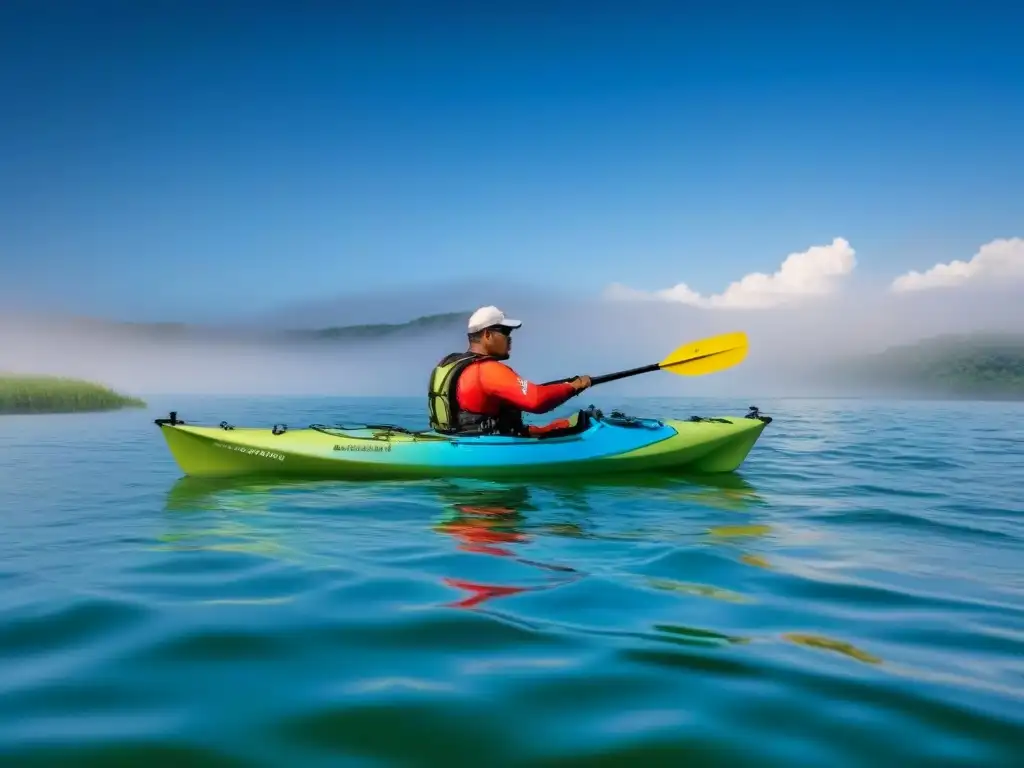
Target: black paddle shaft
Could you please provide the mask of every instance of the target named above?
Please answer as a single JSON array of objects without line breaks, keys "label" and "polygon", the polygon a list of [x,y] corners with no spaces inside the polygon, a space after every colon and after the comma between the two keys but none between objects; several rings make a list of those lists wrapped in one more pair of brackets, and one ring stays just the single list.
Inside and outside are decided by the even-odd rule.
[{"label": "black paddle shaft", "polygon": [[[591,385],[595,385],[649,372],[657,371],[661,368],[660,364],[657,363],[604,375],[591,377]],[[549,382],[545,382],[545,385],[561,383],[565,383],[571,381],[577,377],[571,377]]]},{"label": "black paddle shaft", "polygon": [[[659,370],[666,368],[710,358],[731,350],[713,349],[712,351],[701,355],[696,355],[668,362],[657,363],[590,378],[592,385],[608,382],[636,375]],[[544,385],[570,382],[575,376],[545,383]]]}]

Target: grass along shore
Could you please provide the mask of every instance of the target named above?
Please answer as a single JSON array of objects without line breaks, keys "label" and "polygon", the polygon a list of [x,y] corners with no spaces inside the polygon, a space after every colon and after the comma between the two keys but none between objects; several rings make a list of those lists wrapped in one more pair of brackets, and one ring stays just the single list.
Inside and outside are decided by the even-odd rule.
[{"label": "grass along shore", "polygon": [[145,408],[145,402],[137,398],[121,394],[97,383],[75,379],[51,376],[4,374],[0,373],[0,415],[91,412],[115,410],[128,407]]}]

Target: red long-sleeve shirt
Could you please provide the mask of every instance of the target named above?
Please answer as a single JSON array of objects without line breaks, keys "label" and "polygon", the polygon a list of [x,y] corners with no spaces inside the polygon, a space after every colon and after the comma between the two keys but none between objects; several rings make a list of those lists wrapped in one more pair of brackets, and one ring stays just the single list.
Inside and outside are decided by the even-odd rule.
[{"label": "red long-sleeve shirt", "polygon": [[[529,413],[545,413],[561,405],[573,396],[576,391],[569,382],[545,385],[535,384],[521,377],[507,365],[491,359],[468,366],[457,382],[456,396],[459,405],[463,410],[497,416],[500,404],[505,404]],[[568,426],[568,421],[561,419],[541,427],[530,426],[531,434],[543,433],[552,429]]]}]

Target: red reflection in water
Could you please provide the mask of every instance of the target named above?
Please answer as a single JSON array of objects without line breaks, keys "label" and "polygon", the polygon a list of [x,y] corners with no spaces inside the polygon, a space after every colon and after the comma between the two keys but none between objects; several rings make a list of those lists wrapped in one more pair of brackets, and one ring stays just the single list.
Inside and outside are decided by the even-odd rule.
[{"label": "red reflection in water", "polygon": [[[502,544],[516,545],[530,542],[530,537],[515,528],[518,514],[516,509],[500,506],[453,505],[457,515],[455,519],[440,524],[435,529],[456,539],[460,550],[474,553],[513,558],[518,562],[547,570],[574,573],[573,569],[563,566],[549,565],[516,557],[511,548],[497,545]],[[460,579],[445,577],[442,583],[471,593],[465,598],[445,605],[449,607],[474,608],[491,599],[527,592],[547,589],[567,582],[563,580],[543,585],[523,587],[483,584]]]},{"label": "red reflection in water", "polygon": [[480,584],[446,577],[442,579],[444,584],[470,592],[470,596],[451,603],[447,603],[445,607],[471,608],[491,599],[529,591],[535,591],[539,587],[514,587]]},{"label": "red reflection in water", "polygon": [[438,531],[451,535],[459,541],[459,550],[509,557],[513,556],[512,550],[492,545],[498,543],[523,543],[530,541],[528,537],[514,528],[516,510],[503,507],[488,507],[457,505],[458,517],[453,521],[446,522],[438,526]]}]

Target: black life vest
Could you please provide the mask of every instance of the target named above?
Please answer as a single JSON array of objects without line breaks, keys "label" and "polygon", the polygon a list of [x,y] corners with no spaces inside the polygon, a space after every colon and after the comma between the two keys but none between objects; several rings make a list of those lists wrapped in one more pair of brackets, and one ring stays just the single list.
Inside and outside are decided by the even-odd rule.
[{"label": "black life vest", "polygon": [[518,409],[503,405],[497,416],[472,412],[461,408],[457,401],[457,381],[469,365],[486,360],[497,360],[492,356],[469,352],[447,354],[432,371],[428,387],[428,410],[431,429],[442,434],[476,435],[491,434],[522,436],[528,435],[528,430],[523,420],[522,412]]}]

